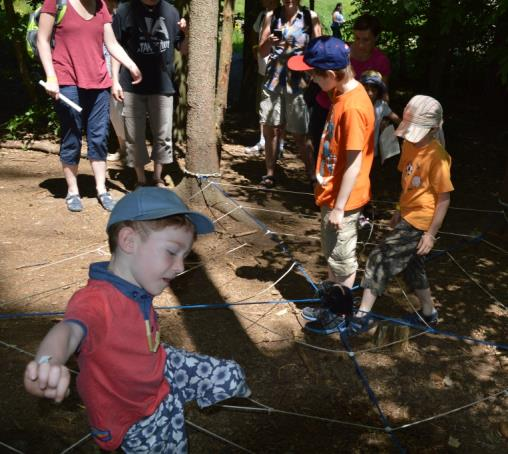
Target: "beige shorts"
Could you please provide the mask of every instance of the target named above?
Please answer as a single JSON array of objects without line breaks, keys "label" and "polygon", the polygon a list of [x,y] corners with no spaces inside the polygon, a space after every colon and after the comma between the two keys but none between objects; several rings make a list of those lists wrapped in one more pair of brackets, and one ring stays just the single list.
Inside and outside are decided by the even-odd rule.
[{"label": "beige shorts", "polygon": [[335,229],[329,222],[329,218],[331,209],[327,207],[321,207],[321,235],[322,251],[329,267],[336,277],[346,277],[354,273],[358,267],[356,252],[357,238],[357,224],[360,213],[360,210],[349,211],[345,213],[343,225],[341,229]]},{"label": "beige shorts", "polygon": [[307,134],[309,121],[309,113],[302,93],[295,95],[288,93],[284,90],[276,93],[263,88],[261,95],[260,110],[259,109],[260,122],[272,127],[284,126],[286,131],[296,134]]}]

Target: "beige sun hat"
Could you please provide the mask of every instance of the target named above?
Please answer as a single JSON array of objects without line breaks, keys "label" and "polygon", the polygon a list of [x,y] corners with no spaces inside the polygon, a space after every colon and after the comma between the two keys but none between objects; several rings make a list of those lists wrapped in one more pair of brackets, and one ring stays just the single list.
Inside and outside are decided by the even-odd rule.
[{"label": "beige sun hat", "polygon": [[416,95],[409,101],[404,110],[403,115],[403,119],[395,132],[396,135],[414,143],[418,142],[424,138],[432,128],[441,128],[443,121],[443,110],[441,105],[438,101],[431,97],[423,95]]}]

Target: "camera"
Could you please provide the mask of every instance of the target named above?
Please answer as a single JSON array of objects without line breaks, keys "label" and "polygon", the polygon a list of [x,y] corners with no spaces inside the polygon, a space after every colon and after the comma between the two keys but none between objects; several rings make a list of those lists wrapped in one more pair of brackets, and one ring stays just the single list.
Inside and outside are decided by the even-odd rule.
[{"label": "camera", "polygon": [[283,38],[283,36],[282,29],[274,29],[273,31],[273,35],[280,40],[284,39]]}]

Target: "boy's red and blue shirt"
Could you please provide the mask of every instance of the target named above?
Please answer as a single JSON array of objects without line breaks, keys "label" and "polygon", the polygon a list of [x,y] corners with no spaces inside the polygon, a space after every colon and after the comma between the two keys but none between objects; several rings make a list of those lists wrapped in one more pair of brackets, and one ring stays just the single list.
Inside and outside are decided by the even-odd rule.
[{"label": "boy's red and blue shirt", "polygon": [[74,294],[69,303],[64,318],[66,322],[77,323],[84,329],[85,335],[79,348],[78,361],[80,370],[77,380],[78,391],[86,407],[92,435],[99,446],[107,450],[113,450],[119,447],[128,429],[137,421],[152,414],[171,390],[164,374],[166,355],[164,348],[159,348],[153,353],[148,347],[145,319],[150,323],[152,340],[156,337],[156,333],[159,329],[157,318],[152,305],[153,296],[149,294],[143,289],[124,280],[108,271],[109,261],[90,265],[88,285]]}]

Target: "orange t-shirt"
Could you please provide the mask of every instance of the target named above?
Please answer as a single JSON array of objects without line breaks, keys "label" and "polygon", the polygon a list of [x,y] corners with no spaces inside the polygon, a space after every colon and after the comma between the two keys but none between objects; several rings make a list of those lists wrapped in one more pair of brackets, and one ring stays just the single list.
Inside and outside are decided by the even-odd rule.
[{"label": "orange t-shirt", "polygon": [[450,192],[454,190],[450,177],[451,157],[444,149],[439,141],[435,139],[424,147],[416,148],[412,142],[404,141],[398,168],[402,175],[401,179],[402,191],[400,199],[400,209],[402,218],[414,227],[421,230],[426,230],[430,227],[435,211],[438,195],[442,193]]},{"label": "orange t-shirt", "polygon": [[315,193],[316,205],[334,208],[341,185],[347,162],[347,151],[361,150],[362,156],[362,162],[360,171],[345,207],[345,211],[353,210],[362,207],[369,201],[371,196],[369,175],[373,161],[374,151],[374,125],[375,121],[373,105],[363,86],[359,85],[349,92],[341,93],[336,91],[332,93],[332,106],[322,136],[316,166],[316,173],[319,184],[316,185]]}]

